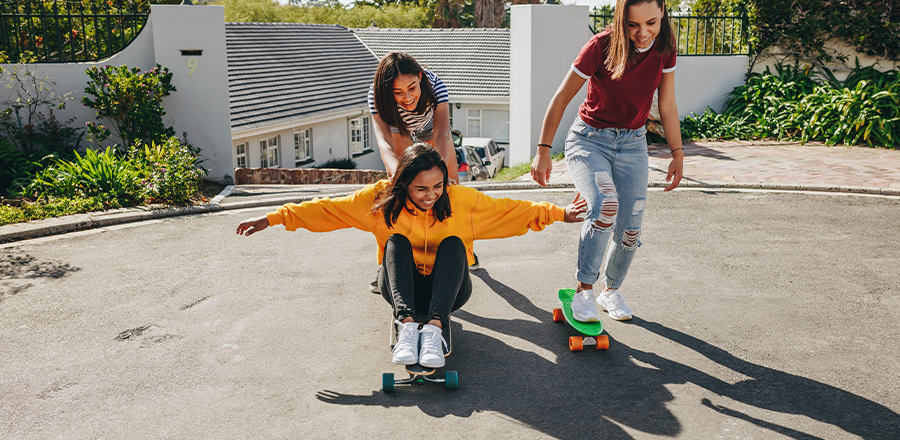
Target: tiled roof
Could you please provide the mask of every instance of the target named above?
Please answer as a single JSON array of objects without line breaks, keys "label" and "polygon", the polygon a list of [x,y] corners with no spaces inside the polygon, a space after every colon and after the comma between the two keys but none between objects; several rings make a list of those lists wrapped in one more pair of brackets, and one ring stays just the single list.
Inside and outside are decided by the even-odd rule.
[{"label": "tiled roof", "polygon": [[451,100],[466,99],[509,99],[510,57],[510,29],[386,29],[368,28],[351,30],[380,58],[392,51],[403,51],[413,56],[422,65],[438,74],[448,87]]},{"label": "tiled roof", "polygon": [[379,61],[346,27],[334,25],[279,23],[226,23],[226,36],[232,131],[256,128],[359,108],[366,109],[366,95]]}]

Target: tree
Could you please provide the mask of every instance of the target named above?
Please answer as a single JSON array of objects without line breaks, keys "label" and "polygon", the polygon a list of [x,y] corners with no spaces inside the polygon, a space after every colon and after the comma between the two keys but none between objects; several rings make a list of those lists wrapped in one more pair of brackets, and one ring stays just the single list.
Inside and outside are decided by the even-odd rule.
[{"label": "tree", "polygon": [[478,28],[497,28],[502,27],[503,20],[506,14],[505,5],[505,0],[475,0],[475,18]]}]

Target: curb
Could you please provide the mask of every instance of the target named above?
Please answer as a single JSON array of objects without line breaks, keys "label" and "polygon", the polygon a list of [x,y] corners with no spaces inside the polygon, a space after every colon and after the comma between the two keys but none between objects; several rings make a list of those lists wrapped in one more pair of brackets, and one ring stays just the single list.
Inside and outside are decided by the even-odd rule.
[{"label": "curb", "polygon": [[[221,211],[271,206],[308,201],[317,198],[346,196],[354,191],[350,191],[302,196],[278,196],[262,199],[229,203],[221,203],[234,191],[234,185],[229,185],[206,205],[177,208],[156,209],[147,207],[128,208],[120,210],[78,214],[49,219],[0,226],[0,244],[90,229],[101,228],[121,224],[188,215],[196,215]],[[804,191],[832,193],[900,196],[900,188],[886,188],[808,184],[752,183],[728,182],[716,183],[682,180],[678,188],[745,189],[787,191]],[[466,183],[467,186],[483,191],[512,190],[571,189],[575,187],[573,183],[556,183],[543,187],[534,182],[518,181],[501,182]],[[648,188],[663,188],[669,185],[667,181],[649,181]]]}]

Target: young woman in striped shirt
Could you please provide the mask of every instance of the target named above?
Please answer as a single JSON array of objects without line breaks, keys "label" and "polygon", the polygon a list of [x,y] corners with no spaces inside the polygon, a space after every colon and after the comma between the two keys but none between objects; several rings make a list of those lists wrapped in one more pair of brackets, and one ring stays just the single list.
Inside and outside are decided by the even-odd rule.
[{"label": "young woman in striped shirt", "polygon": [[446,86],[436,74],[421,67],[413,57],[403,52],[393,52],[386,55],[380,62],[368,94],[368,103],[374,123],[374,132],[385,167],[390,177],[396,172],[398,161],[403,152],[417,141],[429,144],[437,150],[447,165],[452,183],[458,182],[458,167],[450,133],[449,93]]}]

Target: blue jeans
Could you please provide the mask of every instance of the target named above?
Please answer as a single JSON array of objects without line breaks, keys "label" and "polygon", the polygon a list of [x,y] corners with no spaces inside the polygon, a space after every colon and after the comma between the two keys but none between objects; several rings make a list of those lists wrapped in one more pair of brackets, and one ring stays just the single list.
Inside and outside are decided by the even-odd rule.
[{"label": "blue jeans", "polygon": [[612,246],[607,253],[605,270],[606,286],[613,288],[620,287],[633,260],[636,249],[640,246],[640,231],[646,202],[648,178],[648,158],[645,128],[635,130],[614,128],[596,129],[576,118],[566,138],[565,155],[569,172],[577,189],[587,202],[587,211],[580,238],[577,259],[577,280],[585,284],[595,284],[599,277],[607,247],[612,237]]}]

